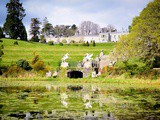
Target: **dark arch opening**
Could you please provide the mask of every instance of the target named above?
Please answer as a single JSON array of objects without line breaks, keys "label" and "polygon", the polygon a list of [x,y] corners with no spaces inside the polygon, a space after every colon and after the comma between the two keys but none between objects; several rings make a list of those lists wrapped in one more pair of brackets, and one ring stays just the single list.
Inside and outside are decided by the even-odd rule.
[{"label": "dark arch opening", "polygon": [[80,71],[74,71],[76,70],[67,72],[67,77],[72,78],[83,78],[83,73]]}]

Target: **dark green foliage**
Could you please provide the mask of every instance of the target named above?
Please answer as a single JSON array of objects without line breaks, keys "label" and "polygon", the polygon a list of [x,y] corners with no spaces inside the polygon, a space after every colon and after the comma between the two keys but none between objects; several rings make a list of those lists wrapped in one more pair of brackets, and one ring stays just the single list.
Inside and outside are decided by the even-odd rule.
[{"label": "dark green foliage", "polygon": [[25,16],[25,10],[22,6],[22,3],[19,2],[19,0],[10,0],[10,2],[6,5],[8,13],[7,16],[6,21],[4,25],[4,32],[8,35],[11,37],[9,38],[16,39],[20,38],[21,40],[25,40],[26,42],[27,38],[27,33],[25,27],[22,22],[22,21]]},{"label": "dark green foliage", "polygon": [[1,44],[3,41],[4,40],[0,40]]},{"label": "dark green foliage", "polygon": [[58,44],[61,46],[63,46],[63,43],[61,42]]},{"label": "dark green foliage", "polygon": [[16,41],[15,40],[14,45],[18,45],[18,42]]},{"label": "dark green foliage", "polygon": [[45,36],[54,35],[54,32],[52,24],[48,22],[47,18],[46,16],[43,23],[42,34]]},{"label": "dark green foliage", "polygon": [[0,38],[4,38],[5,36],[3,32],[3,30],[0,26]]},{"label": "dark green foliage", "polygon": [[84,42],[83,41],[82,46],[86,46],[86,43]]},{"label": "dark green foliage", "polygon": [[30,35],[34,36],[30,39],[32,40],[30,41],[39,42],[39,38],[38,37],[40,34],[40,24],[41,24],[39,20],[37,19],[39,18],[33,18],[31,19],[30,32],[29,30],[30,34]]},{"label": "dark green foliage", "polygon": [[1,58],[3,54],[4,56],[4,53],[2,49],[0,49],[0,56]]},{"label": "dark green foliage", "polygon": [[35,36],[34,38],[34,36],[29,40],[35,42],[39,42],[39,40],[38,36]]},{"label": "dark green foliage", "polygon": [[40,38],[40,42],[42,43],[46,43],[46,40],[44,35],[41,35]]},{"label": "dark green foliage", "polygon": [[53,41],[49,41],[48,44],[49,45],[54,45]]},{"label": "dark green foliage", "polygon": [[88,46],[89,48],[90,45],[88,41],[86,42],[86,46]]},{"label": "dark green foliage", "polygon": [[0,49],[4,49],[4,45],[1,45]]},{"label": "dark green foliage", "polygon": [[143,78],[141,77],[146,78],[155,79],[159,77],[160,73],[160,71],[156,70],[153,70],[149,67],[151,66],[139,66],[136,64],[132,64],[127,62],[123,62],[123,65],[120,66],[115,68],[112,72],[111,74],[114,75],[120,75],[124,74],[126,78],[127,77],[134,77],[134,76],[139,78]]},{"label": "dark green foliage", "polygon": [[93,45],[95,48],[96,44],[95,41],[93,41]]},{"label": "dark green foliage", "polygon": [[28,61],[21,59],[17,61],[17,66],[18,66],[24,69],[25,70],[31,70],[32,69],[31,66],[30,66]]},{"label": "dark green foliage", "polygon": [[67,37],[75,35],[76,29],[77,29],[76,25],[71,25],[73,26],[67,25],[56,25],[54,28],[54,35],[61,36],[66,36]]},{"label": "dark green foliage", "polygon": [[77,28],[77,27],[74,23],[71,27],[71,29],[75,31]]}]

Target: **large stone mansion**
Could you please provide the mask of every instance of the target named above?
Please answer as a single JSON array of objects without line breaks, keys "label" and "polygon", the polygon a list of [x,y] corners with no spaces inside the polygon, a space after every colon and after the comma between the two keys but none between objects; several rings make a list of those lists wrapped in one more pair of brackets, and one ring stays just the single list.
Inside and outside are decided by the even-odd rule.
[{"label": "large stone mansion", "polygon": [[48,37],[46,38],[46,42],[53,41],[54,43],[58,43],[64,41],[62,40],[66,40],[68,44],[69,43],[72,41],[79,42],[81,41],[86,42],[88,41],[89,43],[93,41],[97,42],[95,43],[100,43],[113,42],[117,42],[120,36],[125,35],[129,34],[127,33],[129,32],[109,32],[107,33],[99,33],[99,35],[86,35],[88,36],[77,35],[69,37],[57,37],[59,38],[53,37]]}]

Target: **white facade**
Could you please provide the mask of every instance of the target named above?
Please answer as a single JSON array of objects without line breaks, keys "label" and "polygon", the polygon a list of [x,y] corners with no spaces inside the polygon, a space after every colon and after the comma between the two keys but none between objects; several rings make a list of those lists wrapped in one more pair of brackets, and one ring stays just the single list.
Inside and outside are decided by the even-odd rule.
[{"label": "white facade", "polygon": [[126,35],[130,33],[126,32],[111,32],[109,33],[100,33],[99,35],[102,42],[117,42],[120,36],[121,37],[122,35]]},{"label": "white facade", "polygon": [[122,35],[126,35],[130,33],[127,32],[110,32],[106,33],[100,33],[99,35],[95,35],[81,36],[64,37],[57,38],[53,37],[50,37],[46,38],[46,42],[53,41],[54,43],[58,43],[63,41],[61,40],[66,40],[67,42],[68,43],[69,43],[73,40],[78,43],[80,41],[88,42],[86,41],[90,42],[88,43],[95,41],[96,43],[100,43],[113,42],[117,42],[120,36],[121,37]]},{"label": "white facade", "polygon": [[82,41],[87,42],[88,41],[90,43],[94,41],[96,42],[94,43],[99,43],[100,41],[99,35],[91,36],[93,35],[89,36],[84,36],[84,40]]}]

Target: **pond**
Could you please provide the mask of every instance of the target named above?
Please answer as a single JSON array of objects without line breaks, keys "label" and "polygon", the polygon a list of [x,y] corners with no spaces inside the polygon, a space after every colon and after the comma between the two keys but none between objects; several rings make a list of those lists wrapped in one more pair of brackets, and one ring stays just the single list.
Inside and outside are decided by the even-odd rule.
[{"label": "pond", "polygon": [[123,87],[123,85],[115,84],[70,84],[60,85],[62,84],[57,85],[31,86],[8,86],[0,88],[0,120],[6,119],[15,120],[20,119],[24,119],[28,120],[31,119],[60,120],[137,120],[135,119],[144,120],[160,120],[160,90],[155,88],[150,89],[146,87],[140,88],[135,88],[131,86],[127,87]]}]

